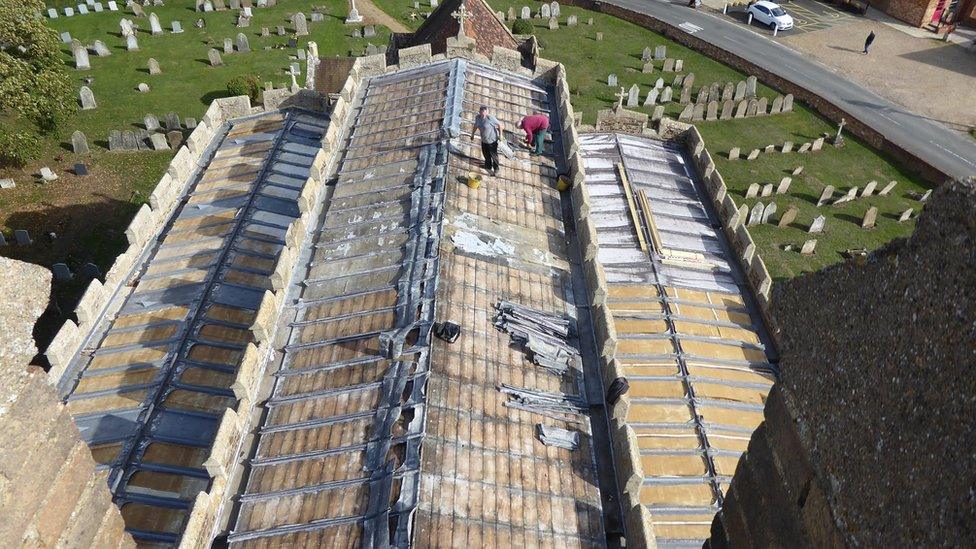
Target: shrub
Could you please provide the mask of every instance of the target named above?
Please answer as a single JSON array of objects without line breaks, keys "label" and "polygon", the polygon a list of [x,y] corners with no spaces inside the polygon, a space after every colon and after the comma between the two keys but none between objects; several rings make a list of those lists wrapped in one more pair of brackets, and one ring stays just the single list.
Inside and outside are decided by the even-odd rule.
[{"label": "shrub", "polygon": [[25,165],[30,161],[40,156],[41,150],[41,140],[37,135],[31,132],[23,131],[16,131],[12,132],[0,131],[0,166],[8,166],[21,167]]},{"label": "shrub", "polygon": [[227,84],[227,91],[233,96],[245,95],[249,96],[252,102],[256,102],[259,96],[261,85],[259,77],[255,75],[243,75],[232,78]]},{"label": "shrub", "polygon": [[519,19],[514,22],[512,26],[512,30],[513,34],[520,35],[526,35],[533,34],[533,26],[531,22],[527,20]]}]

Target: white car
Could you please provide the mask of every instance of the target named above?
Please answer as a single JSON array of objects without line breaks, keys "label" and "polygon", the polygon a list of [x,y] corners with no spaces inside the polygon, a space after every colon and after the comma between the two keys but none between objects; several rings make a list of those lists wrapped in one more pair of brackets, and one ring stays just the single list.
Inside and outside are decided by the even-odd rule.
[{"label": "white car", "polygon": [[769,27],[770,29],[787,30],[792,29],[794,25],[793,18],[781,7],[776,3],[765,0],[759,0],[751,5],[748,9],[748,13],[752,15],[754,20]]}]

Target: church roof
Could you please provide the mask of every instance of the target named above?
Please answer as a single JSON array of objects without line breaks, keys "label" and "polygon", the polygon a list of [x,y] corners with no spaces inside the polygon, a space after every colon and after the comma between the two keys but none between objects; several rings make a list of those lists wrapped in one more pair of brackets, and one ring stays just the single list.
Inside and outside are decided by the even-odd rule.
[{"label": "church roof", "polygon": [[401,37],[398,47],[407,47],[429,43],[433,54],[445,53],[447,39],[458,35],[458,21],[453,15],[463,4],[470,17],[464,20],[464,34],[476,41],[475,51],[490,58],[495,46],[511,49],[518,49],[520,43],[483,0],[445,0],[426,20],[415,33]]}]

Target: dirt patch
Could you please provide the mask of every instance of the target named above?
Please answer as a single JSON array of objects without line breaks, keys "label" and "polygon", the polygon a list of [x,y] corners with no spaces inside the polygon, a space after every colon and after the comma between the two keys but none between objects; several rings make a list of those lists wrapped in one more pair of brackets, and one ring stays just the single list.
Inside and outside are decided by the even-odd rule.
[{"label": "dirt patch", "polygon": [[406,26],[383,11],[370,0],[359,0],[355,3],[357,8],[367,24],[382,25],[388,27],[391,31],[401,33],[411,32]]},{"label": "dirt patch", "polygon": [[[972,84],[976,76],[976,57],[962,47],[931,39],[913,37],[878,22],[864,21],[820,31],[811,32],[783,39],[789,46],[811,56],[846,77],[913,112],[943,124],[952,129],[965,132],[976,125],[976,110],[963,106],[976,104],[976,87]],[[865,38],[873,30],[877,36],[867,55],[862,53]]]}]

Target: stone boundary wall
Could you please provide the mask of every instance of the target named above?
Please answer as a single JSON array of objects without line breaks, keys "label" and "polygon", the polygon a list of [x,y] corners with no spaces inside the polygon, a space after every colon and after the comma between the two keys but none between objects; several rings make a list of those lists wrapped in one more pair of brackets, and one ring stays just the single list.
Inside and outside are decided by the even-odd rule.
[{"label": "stone boundary wall", "polygon": [[848,121],[845,129],[887,155],[891,160],[933,184],[940,185],[949,179],[948,175],[931,164],[926,160],[890,141],[883,134],[839,107],[826,98],[775,74],[739,56],[722,49],[665,22],[645,14],[596,0],[567,0],[566,4],[613,16],[657,32],[672,40],[745,73],[755,75],[764,83],[785,93],[791,93],[822,115],[836,123],[843,117]]}]

